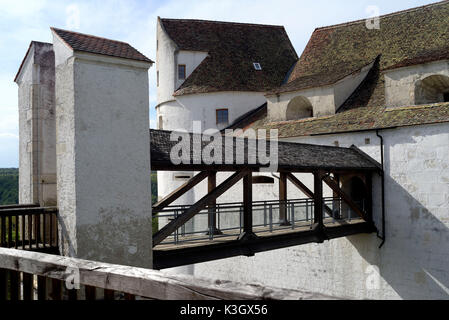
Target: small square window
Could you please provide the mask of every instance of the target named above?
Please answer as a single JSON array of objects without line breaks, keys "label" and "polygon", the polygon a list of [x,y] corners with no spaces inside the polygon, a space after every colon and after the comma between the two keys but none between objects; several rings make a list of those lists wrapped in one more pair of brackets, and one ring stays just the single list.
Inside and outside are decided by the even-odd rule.
[{"label": "small square window", "polygon": [[262,70],[261,64],[259,63],[253,63],[255,70],[259,71]]},{"label": "small square window", "polygon": [[217,124],[228,124],[229,120],[228,115],[228,109],[220,109],[216,110],[216,116]]},{"label": "small square window", "polygon": [[444,102],[449,102],[449,92],[447,92],[443,94],[444,98]]},{"label": "small square window", "polygon": [[178,80],[185,80],[186,78],[186,65],[178,65]]}]

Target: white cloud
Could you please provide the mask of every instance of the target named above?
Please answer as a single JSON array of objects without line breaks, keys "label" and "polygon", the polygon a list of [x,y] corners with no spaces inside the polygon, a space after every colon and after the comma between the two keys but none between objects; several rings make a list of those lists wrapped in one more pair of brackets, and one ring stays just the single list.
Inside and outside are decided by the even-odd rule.
[{"label": "white cloud", "polygon": [[0,138],[12,138],[19,139],[19,136],[15,134],[7,133],[0,133]]},{"label": "white cloud", "polygon": [[0,0],[0,8],[3,8],[0,12],[0,17],[4,16],[10,18],[14,18],[25,19],[36,14],[36,13],[44,8],[47,4],[47,0],[24,0],[20,1],[14,0]]},{"label": "white cloud", "polygon": [[67,14],[66,23],[66,28],[72,30],[78,30],[80,27],[80,10],[77,4],[71,4],[66,7],[66,16]]},{"label": "white cloud", "polygon": [[[283,25],[299,56],[315,27],[366,18],[365,8],[369,5],[376,5],[385,13],[430,3],[435,0],[411,0],[406,2],[386,0],[351,0],[343,1],[317,0],[313,1],[299,0],[279,0],[275,2],[271,0],[222,0],[218,1],[206,0],[193,0],[189,1],[175,0],[161,2],[157,1],[125,0],[92,1],[74,0],[61,1],[33,0],[0,0],[0,134],[3,134],[0,143],[0,167],[10,164],[13,158],[17,158],[18,146],[17,139],[13,137],[18,135],[17,87],[12,81],[31,40],[51,42],[50,26],[77,29],[82,32],[128,42],[152,60],[156,60],[156,16],[171,18],[185,18]],[[155,128],[156,124],[154,105],[156,105],[156,67],[150,68],[150,125]],[[9,155],[6,161],[5,153]]]}]

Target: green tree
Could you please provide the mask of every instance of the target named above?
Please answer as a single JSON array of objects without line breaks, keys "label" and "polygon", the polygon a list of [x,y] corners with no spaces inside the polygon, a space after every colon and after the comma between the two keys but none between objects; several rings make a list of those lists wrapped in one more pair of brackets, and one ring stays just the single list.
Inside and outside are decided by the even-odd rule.
[{"label": "green tree", "polygon": [[19,173],[17,168],[8,168],[4,169],[0,169],[0,205],[18,204],[18,175]]}]

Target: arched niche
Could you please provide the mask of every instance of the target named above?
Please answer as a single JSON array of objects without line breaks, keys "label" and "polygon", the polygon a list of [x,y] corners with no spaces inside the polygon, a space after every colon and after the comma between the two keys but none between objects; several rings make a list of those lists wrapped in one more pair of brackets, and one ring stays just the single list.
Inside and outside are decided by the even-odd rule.
[{"label": "arched niche", "polygon": [[297,96],[290,101],[287,107],[286,114],[286,120],[296,120],[313,117],[313,108],[311,103],[310,102],[306,97],[302,96]]},{"label": "arched niche", "polygon": [[431,75],[421,80],[416,83],[415,92],[415,104],[418,105],[445,102],[449,102],[449,77],[444,75]]}]

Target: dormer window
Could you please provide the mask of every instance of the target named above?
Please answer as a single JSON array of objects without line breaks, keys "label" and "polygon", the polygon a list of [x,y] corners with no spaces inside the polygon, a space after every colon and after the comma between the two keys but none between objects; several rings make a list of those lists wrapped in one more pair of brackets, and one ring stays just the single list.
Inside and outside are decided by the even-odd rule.
[{"label": "dormer window", "polygon": [[185,80],[186,78],[186,65],[181,64],[179,65],[178,66],[178,80]]},{"label": "dormer window", "polygon": [[417,81],[415,88],[415,105],[438,103],[445,102],[449,102],[449,77],[445,75],[436,74],[427,77],[420,81]]},{"label": "dormer window", "polygon": [[286,120],[298,120],[302,119],[311,118],[314,116],[313,111],[313,107],[309,99],[303,96],[298,96],[292,99],[291,99],[287,106],[286,115]]},{"label": "dormer window", "polygon": [[255,70],[260,71],[262,70],[261,64],[256,62],[254,63],[253,63]]}]

